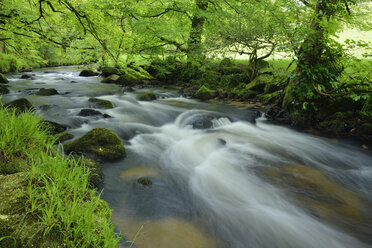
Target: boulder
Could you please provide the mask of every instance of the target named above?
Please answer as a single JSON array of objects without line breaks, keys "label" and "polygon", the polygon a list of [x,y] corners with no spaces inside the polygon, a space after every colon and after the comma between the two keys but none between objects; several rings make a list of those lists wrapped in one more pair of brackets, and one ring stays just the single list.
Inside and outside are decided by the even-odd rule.
[{"label": "boulder", "polygon": [[268,75],[260,75],[253,80],[253,81],[248,84],[247,83],[246,89],[259,92],[260,93],[264,93],[265,88],[267,84],[271,84],[269,83],[273,80],[272,76]]},{"label": "boulder", "polygon": [[26,99],[24,98],[20,98],[22,99],[18,99],[11,102],[6,103],[5,106],[10,108],[17,109],[17,112],[23,112],[29,110],[33,111],[35,110],[31,103]]},{"label": "boulder", "polygon": [[74,138],[74,135],[66,132],[62,132],[64,133],[57,134],[56,137],[57,137],[56,141],[57,143],[61,143],[63,142],[71,139]]},{"label": "boulder", "polygon": [[118,69],[114,67],[104,66],[106,67],[102,67],[101,70],[101,74],[103,77],[107,77],[114,74],[120,74],[120,73],[119,69]]},{"label": "boulder", "polygon": [[90,154],[102,159],[113,161],[118,160],[125,157],[126,151],[119,137],[112,131],[108,129],[104,128],[95,128],[85,134],[81,137],[64,145],[64,149],[66,153],[77,153]]},{"label": "boulder", "polygon": [[83,77],[87,77],[98,76],[99,74],[99,73],[94,71],[90,69],[84,69],[86,70],[82,70],[79,75],[79,76]]},{"label": "boulder", "polygon": [[114,108],[114,106],[110,101],[106,100],[93,97],[88,99],[89,102],[94,104],[94,107],[98,108],[109,109]]},{"label": "boulder", "polygon": [[104,114],[96,110],[92,109],[82,109],[79,113],[79,114],[77,115],[86,117],[89,116],[102,116],[104,118],[110,118],[111,116],[107,114]]},{"label": "boulder", "polygon": [[113,75],[108,76],[101,81],[103,83],[111,84],[115,83],[119,80],[120,76],[116,74],[111,74]]},{"label": "boulder", "polygon": [[157,98],[155,94],[151,92],[145,92],[147,93],[143,93],[138,96],[138,100],[145,101],[149,101],[156,100]]},{"label": "boulder", "polygon": [[196,98],[205,101],[203,100],[208,100],[214,98],[215,96],[214,92],[205,86],[203,84],[203,86],[199,88],[199,91],[198,89],[194,96]]},{"label": "boulder", "polygon": [[42,123],[43,126],[49,131],[51,135],[55,135],[61,133],[63,133],[67,128],[67,126],[51,121],[45,120],[43,120]]},{"label": "boulder", "polygon": [[125,86],[135,86],[139,84],[142,84],[142,79],[128,73],[125,74],[120,76],[116,82],[114,83],[119,84]]},{"label": "boulder", "polygon": [[1,73],[0,74],[0,84],[5,84],[9,82],[7,78]]},{"label": "boulder", "polygon": [[36,91],[36,95],[41,96],[46,96],[57,95],[59,94],[57,90],[53,88],[50,88],[48,89],[43,88],[41,89],[37,92]]},{"label": "boulder", "polygon": [[22,79],[32,79],[34,78],[30,75],[28,74],[24,74],[19,78]]}]

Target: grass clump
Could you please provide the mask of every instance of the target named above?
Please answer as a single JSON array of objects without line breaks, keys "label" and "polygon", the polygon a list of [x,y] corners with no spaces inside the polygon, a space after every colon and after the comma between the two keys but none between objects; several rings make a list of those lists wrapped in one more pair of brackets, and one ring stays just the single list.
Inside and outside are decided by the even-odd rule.
[{"label": "grass clump", "polygon": [[[0,247],[116,247],[120,239],[119,235],[114,233],[114,228],[110,222],[111,212],[106,202],[101,200],[95,189],[89,188],[89,171],[82,160],[77,161],[71,157],[63,157],[59,151],[55,149],[55,138],[49,135],[42,122],[41,118],[34,115],[30,112],[25,112],[18,115],[14,109],[7,109],[0,105],[0,180],[4,191],[1,199],[0,210]],[[18,168],[9,168],[10,165],[19,166]]]}]

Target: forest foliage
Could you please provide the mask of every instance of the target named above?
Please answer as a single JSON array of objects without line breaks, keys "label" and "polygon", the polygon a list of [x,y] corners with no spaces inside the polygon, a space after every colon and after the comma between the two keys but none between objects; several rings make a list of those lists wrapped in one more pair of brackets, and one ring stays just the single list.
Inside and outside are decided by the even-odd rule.
[{"label": "forest foliage", "polygon": [[[36,66],[90,63],[97,62],[102,65],[114,65],[123,68],[139,66],[138,58],[142,58],[149,62],[170,57],[185,61],[199,73],[208,70],[210,62],[215,58],[221,58],[235,54],[244,55],[248,58],[248,69],[251,80],[259,74],[261,61],[277,54],[283,54],[294,61],[296,69],[287,71],[287,87],[283,102],[284,108],[306,110],[310,113],[318,110],[317,102],[324,97],[349,97],[356,101],[370,102],[372,70],[352,70],[360,58],[354,57],[351,49],[363,49],[363,59],[371,57],[371,44],[365,41],[348,39],[343,44],[337,41],[338,34],[346,28],[356,28],[360,30],[372,30],[371,7],[368,1],[352,0],[173,0],[165,1],[131,0],[3,0],[0,6],[0,56],[2,56],[0,67],[3,72]],[[170,72],[164,68],[160,68],[166,74]]]}]

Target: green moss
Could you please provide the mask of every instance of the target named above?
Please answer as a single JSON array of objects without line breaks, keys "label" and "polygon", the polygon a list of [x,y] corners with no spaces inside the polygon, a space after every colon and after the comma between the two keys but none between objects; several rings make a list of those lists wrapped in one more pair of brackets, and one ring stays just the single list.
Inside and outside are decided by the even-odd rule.
[{"label": "green moss", "polygon": [[125,157],[126,153],[125,149],[119,137],[115,133],[108,129],[102,128],[95,128],[84,135],[80,138],[68,143],[64,145],[65,152],[69,153],[73,152],[76,153],[91,154],[99,158],[100,158],[112,161],[120,159]]},{"label": "green moss", "polygon": [[7,78],[1,73],[0,74],[0,84],[7,84],[9,82]]},{"label": "green moss", "polygon": [[84,69],[86,70],[82,70],[79,75],[79,76],[86,77],[96,76],[100,73],[94,71],[90,69]]},{"label": "green moss", "polygon": [[56,142],[61,142],[61,143],[63,142],[74,138],[74,135],[66,132],[64,132],[56,135],[57,137]]},{"label": "green moss", "polygon": [[114,74],[120,74],[120,73],[119,69],[118,69],[114,67],[104,66],[106,67],[102,67],[101,69],[102,73],[102,76],[107,77]]},{"label": "green moss", "polygon": [[214,98],[214,92],[205,86],[203,84],[203,86],[199,88],[199,90],[195,93],[195,97],[201,100],[208,100]]},{"label": "green moss", "polygon": [[138,100],[145,101],[149,101],[156,100],[157,98],[155,94],[151,92],[145,92],[147,93],[143,93],[138,96]]},{"label": "green moss", "polygon": [[67,126],[63,125],[60,124],[52,121],[44,120],[43,119],[42,123],[44,127],[51,135],[55,135],[64,132],[67,128]]},{"label": "green moss", "polygon": [[27,99],[23,98],[20,98],[22,99],[18,99],[7,103],[3,106],[7,106],[5,107],[16,109],[18,113],[23,112],[30,110],[34,111],[34,107],[32,105]]},{"label": "green moss", "polygon": [[259,93],[263,93],[266,86],[267,85],[273,80],[272,76],[268,75],[260,75],[253,80],[253,81],[248,84],[247,83],[246,89],[261,92]]},{"label": "green moss", "polygon": [[115,74],[111,74],[113,75],[108,76],[101,81],[103,83],[111,84],[115,83],[119,80],[120,76]]},{"label": "green moss", "polygon": [[88,101],[94,104],[94,107],[98,108],[109,109],[114,108],[114,106],[110,101],[106,100],[93,97],[91,99],[90,97]]},{"label": "green moss", "polygon": [[276,91],[276,92],[264,94],[259,95],[258,97],[264,104],[275,103],[279,101],[281,99],[282,91]]}]

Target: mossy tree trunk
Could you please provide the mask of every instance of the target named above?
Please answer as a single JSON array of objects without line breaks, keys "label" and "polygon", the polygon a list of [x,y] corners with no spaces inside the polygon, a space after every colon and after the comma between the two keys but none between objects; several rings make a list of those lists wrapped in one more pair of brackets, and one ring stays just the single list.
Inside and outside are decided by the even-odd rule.
[{"label": "mossy tree trunk", "polygon": [[188,61],[192,62],[193,61],[199,61],[203,59],[203,52],[202,37],[204,26],[206,20],[205,13],[208,8],[208,1],[206,0],[195,0],[196,7],[195,12],[192,19],[191,28],[187,44],[188,45],[187,52]]}]

